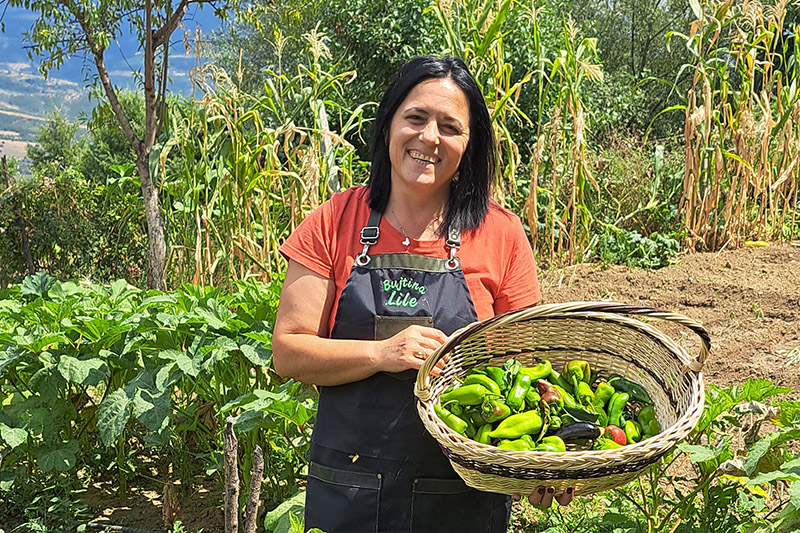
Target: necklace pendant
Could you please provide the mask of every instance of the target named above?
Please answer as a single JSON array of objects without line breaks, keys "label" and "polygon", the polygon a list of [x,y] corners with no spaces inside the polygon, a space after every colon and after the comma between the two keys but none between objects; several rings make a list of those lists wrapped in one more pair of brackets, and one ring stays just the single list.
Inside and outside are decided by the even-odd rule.
[{"label": "necklace pendant", "polygon": [[401,244],[406,247],[409,246],[410,242],[409,237],[407,236],[405,236],[405,238],[402,242]]}]

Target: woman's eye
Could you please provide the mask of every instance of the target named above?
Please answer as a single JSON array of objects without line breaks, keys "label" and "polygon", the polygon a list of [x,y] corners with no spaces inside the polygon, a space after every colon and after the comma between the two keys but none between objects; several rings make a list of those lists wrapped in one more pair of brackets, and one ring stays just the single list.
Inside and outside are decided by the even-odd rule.
[{"label": "woman's eye", "polygon": [[453,125],[446,124],[441,127],[441,130],[447,133],[455,135],[460,133],[460,129],[457,127]]}]

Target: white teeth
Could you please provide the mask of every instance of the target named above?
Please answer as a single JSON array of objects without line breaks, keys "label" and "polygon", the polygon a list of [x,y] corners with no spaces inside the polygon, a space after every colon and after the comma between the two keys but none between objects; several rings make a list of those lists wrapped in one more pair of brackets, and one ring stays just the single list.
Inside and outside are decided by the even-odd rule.
[{"label": "white teeth", "polygon": [[409,154],[412,158],[418,161],[422,162],[435,164],[437,162],[437,158],[433,156],[429,156],[419,152],[415,151],[410,151]]}]

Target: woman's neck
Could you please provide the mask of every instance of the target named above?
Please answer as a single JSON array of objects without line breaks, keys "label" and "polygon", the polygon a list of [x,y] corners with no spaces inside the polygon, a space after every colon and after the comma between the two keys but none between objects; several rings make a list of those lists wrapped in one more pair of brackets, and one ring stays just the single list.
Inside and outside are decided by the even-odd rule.
[{"label": "woman's neck", "polygon": [[420,197],[398,194],[393,191],[390,195],[384,217],[388,217],[389,223],[406,236],[418,240],[437,240],[440,226],[443,222],[446,208],[446,198]]}]

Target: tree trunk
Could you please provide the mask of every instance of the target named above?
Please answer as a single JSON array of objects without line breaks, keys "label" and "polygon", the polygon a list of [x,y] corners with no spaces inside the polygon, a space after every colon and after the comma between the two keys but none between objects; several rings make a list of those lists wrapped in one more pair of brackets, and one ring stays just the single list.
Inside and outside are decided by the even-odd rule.
[{"label": "tree trunk", "polygon": [[141,184],[141,190],[147,227],[148,241],[147,288],[164,290],[164,275],[166,263],[166,245],[164,231],[164,220],[160,209],[159,192],[150,175],[149,164],[149,149],[145,150],[138,150],[136,165]]}]

